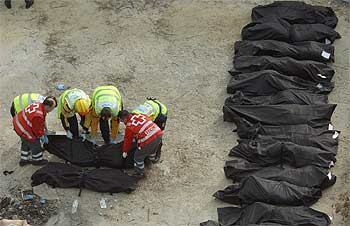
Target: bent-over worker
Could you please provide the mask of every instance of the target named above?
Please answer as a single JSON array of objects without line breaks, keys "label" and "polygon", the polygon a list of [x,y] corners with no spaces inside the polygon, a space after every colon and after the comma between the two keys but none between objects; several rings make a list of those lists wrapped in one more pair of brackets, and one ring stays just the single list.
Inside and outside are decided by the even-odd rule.
[{"label": "bent-over worker", "polygon": [[[119,113],[123,110],[123,105],[122,98],[119,91],[116,87],[112,86],[98,86],[94,91],[91,98],[92,100],[92,110],[89,114],[91,118],[91,142],[96,145],[96,140],[98,125],[100,125],[100,128],[104,142],[107,144],[112,143],[117,144],[116,139],[118,134],[119,126],[120,122],[118,117]],[[111,119],[111,136],[110,134],[110,130],[109,119]]]},{"label": "bent-over worker", "polygon": [[91,101],[88,95],[83,91],[79,89],[73,88],[75,89],[70,89],[65,91],[60,97],[58,103],[58,110],[57,115],[61,122],[63,127],[66,131],[67,137],[71,139],[74,138],[79,138],[79,133],[78,122],[77,118],[76,113],[78,113],[81,119],[80,124],[86,133],[88,131],[88,127],[85,124],[85,116],[90,112],[91,108]]},{"label": "bent-over worker", "polygon": [[147,116],[143,114],[130,114],[128,111],[124,110],[120,113],[120,120],[126,125],[125,132],[124,142],[122,152],[123,150],[123,158],[126,158],[129,151],[131,147],[133,139],[137,140],[137,149],[134,155],[134,176],[143,177],[144,175],[144,166],[145,168],[144,160],[148,157],[152,161],[155,159],[156,153],[160,144],[162,140],[163,131]]},{"label": "bent-over worker", "polygon": [[[136,107],[132,112],[134,114],[144,114],[148,116],[151,120],[155,122],[162,131],[164,131],[166,125],[167,119],[167,115],[168,111],[166,106],[158,100],[155,98],[147,98],[146,102]],[[161,142],[157,151],[156,154],[155,160],[152,162],[158,162],[160,159],[161,154],[162,142]]]},{"label": "bent-over worker", "polygon": [[[41,142],[48,144],[48,138],[46,133],[45,135],[45,122],[47,113],[51,112],[57,105],[57,101],[55,97],[49,96],[41,103],[33,103],[28,106],[13,117],[13,123],[14,129],[17,134],[21,139],[21,159],[18,165],[23,166],[28,164],[39,165],[45,165],[48,161],[43,158],[43,150],[41,146]],[[31,151],[32,161],[28,159]]]},{"label": "bent-over worker", "polygon": [[24,109],[29,105],[33,103],[38,102],[43,103],[43,102],[45,99],[45,97],[37,93],[25,93],[15,97],[11,105],[10,112],[11,116],[13,117],[18,113]]}]

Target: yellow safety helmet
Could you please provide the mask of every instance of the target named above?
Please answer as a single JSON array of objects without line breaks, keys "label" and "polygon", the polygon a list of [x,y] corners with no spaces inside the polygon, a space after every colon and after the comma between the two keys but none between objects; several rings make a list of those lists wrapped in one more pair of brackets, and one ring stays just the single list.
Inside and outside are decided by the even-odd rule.
[{"label": "yellow safety helmet", "polygon": [[77,113],[83,116],[89,113],[91,109],[91,100],[89,99],[80,99],[76,101],[74,105],[74,108]]}]

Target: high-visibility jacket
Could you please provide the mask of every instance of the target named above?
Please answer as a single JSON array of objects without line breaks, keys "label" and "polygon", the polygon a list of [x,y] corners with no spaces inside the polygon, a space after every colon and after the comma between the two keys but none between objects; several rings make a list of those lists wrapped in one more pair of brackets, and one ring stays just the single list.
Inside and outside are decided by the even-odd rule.
[{"label": "high-visibility jacket", "polygon": [[46,113],[44,104],[40,103],[35,103],[28,105],[25,109],[16,114],[13,119],[13,123],[14,129],[19,136],[29,141],[29,142],[33,142],[40,137],[44,135]]},{"label": "high-visibility jacket", "polygon": [[[119,128],[119,121],[118,116],[119,112],[123,110],[123,106],[121,94],[117,88],[113,86],[100,86],[95,89],[91,97],[92,101],[92,111],[90,115],[91,117],[91,136],[96,136],[98,128],[100,116],[101,112],[103,108],[107,107],[111,109],[112,116],[111,123],[111,137],[114,141],[117,136]],[[89,116],[85,118],[87,122],[89,119]]]},{"label": "high-visibility jacket", "polygon": [[148,116],[153,121],[155,121],[161,114],[166,116],[167,114],[167,107],[156,99],[150,99],[143,103],[143,104],[136,107],[132,112],[134,114],[144,114]]},{"label": "high-visibility jacket", "polygon": [[143,147],[148,144],[155,140],[158,137],[163,135],[163,132],[150,118],[143,114],[130,114],[127,121],[126,125],[124,141],[123,148],[123,152],[127,152],[130,150],[132,143],[133,139],[136,139],[138,147],[142,150]]},{"label": "high-visibility jacket", "polygon": [[19,95],[15,97],[13,101],[15,112],[17,113],[21,111],[29,105],[33,103],[38,102],[42,103],[44,101],[45,97],[39,94],[35,93],[24,93],[26,94]]},{"label": "high-visibility jacket", "polygon": [[59,119],[61,114],[63,114],[64,117],[67,118],[73,117],[75,114],[76,113],[74,107],[76,101],[82,99],[89,99],[89,96],[83,91],[79,89],[73,88],[75,89],[70,89],[65,91],[60,97],[58,103],[57,112],[57,116]]}]

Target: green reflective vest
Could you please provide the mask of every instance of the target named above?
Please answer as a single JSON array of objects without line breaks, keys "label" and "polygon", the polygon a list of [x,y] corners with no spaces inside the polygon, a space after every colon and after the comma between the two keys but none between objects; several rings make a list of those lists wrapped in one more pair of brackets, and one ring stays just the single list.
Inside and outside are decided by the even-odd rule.
[{"label": "green reflective vest", "polygon": [[[70,117],[74,116],[75,113],[74,108],[75,102],[80,99],[89,99],[89,96],[83,91],[79,89],[75,88],[74,89],[70,89],[63,92],[59,99],[58,104],[58,118],[60,118],[61,113],[64,113],[65,117]],[[70,112],[67,111],[68,109],[64,109],[64,112],[62,111],[64,107],[68,107],[69,108]]]},{"label": "green reflective vest", "polygon": [[21,111],[29,105],[35,102],[40,102],[42,103],[44,101],[45,97],[39,94],[35,93],[24,93],[26,94],[19,95],[15,97],[13,101],[15,112],[17,113]]},{"label": "green reflective vest", "polygon": [[103,108],[109,108],[111,109],[112,117],[117,117],[119,113],[123,108],[122,103],[122,99],[121,95],[119,91],[116,87],[112,86],[98,86],[94,91],[92,95],[92,106],[95,113],[99,116]]},{"label": "green reflective vest", "polygon": [[160,113],[164,115],[167,115],[167,107],[163,104],[161,103],[157,100],[147,100],[146,102],[141,105],[137,106],[132,112],[134,114],[144,114],[148,116],[153,121],[158,117]]}]

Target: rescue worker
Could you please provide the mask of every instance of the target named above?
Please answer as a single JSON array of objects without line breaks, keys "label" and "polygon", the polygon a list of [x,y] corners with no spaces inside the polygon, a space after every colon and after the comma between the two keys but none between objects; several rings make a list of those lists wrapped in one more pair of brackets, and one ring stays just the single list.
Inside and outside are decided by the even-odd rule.
[{"label": "rescue worker", "polygon": [[86,134],[88,130],[88,126],[85,123],[85,116],[90,112],[91,108],[91,101],[88,95],[83,91],[79,89],[73,88],[75,89],[70,89],[65,91],[60,97],[58,103],[58,110],[57,115],[61,120],[63,128],[65,129],[67,134],[66,136],[70,139],[75,138],[79,138],[79,133],[78,122],[76,114],[77,113],[79,114],[81,119],[80,124],[83,128]]},{"label": "rescue worker", "polygon": [[[31,7],[34,3],[34,0],[25,0],[26,8],[27,9]],[[5,1],[4,3],[7,8],[10,9],[12,8],[11,0],[5,0]]]},{"label": "rescue worker", "polygon": [[[51,96],[47,96],[43,103],[36,102],[29,105],[13,117],[13,123],[14,129],[17,134],[21,139],[21,158],[19,163],[20,167],[28,164],[39,165],[45,165],[48,161],[43,158],[43,150],[41,146],[41,141],[46,144],[48,143],[48,138],[46,133],[45,135],[45,121],[47,113],[51,112],[57,105],[57,101],[55,97]],[[28,160],[31,151],[32,161]]]},{"label": "rescue worker", "polygon": [[[91,98],[92,100],[92,111],[90,112],[91,122],[91,139],[90,141],[94,144],[96,144],[96,140],[97,132],[98,125],[100,125],[100,130],[105,143],[107,144],[112,143],[116,144],[117,142],[116,140],[119,128],[120,121],[118,117],[119,113],[123,110],[122,98],[117,88],[113,86],[99,86],[94,90]],[[110,134],[110,130],[109,119],[111,119],[111,137]]]},{"label": "rescue worker", "polygon": [[155,159],[156,153],[160,144],[162,140],[163,131],[147,116],[143,114],[130,114],[128,111],[124,110],[120,114],[120,120],[126,125],[125,132],[124,142],[122,152],[123,150],[123,158],[126,158],[131,147],[134,138],[137,142],[137,149],[134,155],[134,176],[140,177],[144,177],[144,170],[145,164],[144,162],[147,157],[152,161]]},{"label": "rescue worker", "polygon": [[166,125],[167,117],[167,107],[158,100],[154,98],[147,98],[146,102],[136,107],[132,112],[134,114],[143,114],[147,115],[150,119],[156,123],[161,130],[164,130]]},{"label": "rescue worker", "polygon": [[[144,114],[148,116],[151,120],[155,122],[162,131],[164,131],[166,124],[167,118],[167,114],[168,112],[167,107],[158,100],[154,98],[147,98],[146,102],[136,107],[132,112],[134,114]],[[156,153],[156,156],[153,162],[154,163],[159,161],[160,159],[161,154],[162,142],[161,142]]]},{"label": "rescue worker", "polygon": [[12,117],[13,117],[18,113],[24,109],[29,105],[33,103],[38,102],[43,103],[43,102],[45,99],[45,97],[39,94],[35,93],[24,93],[26,94],[19,95],[15,97],[11,105],[10,112]]}]

